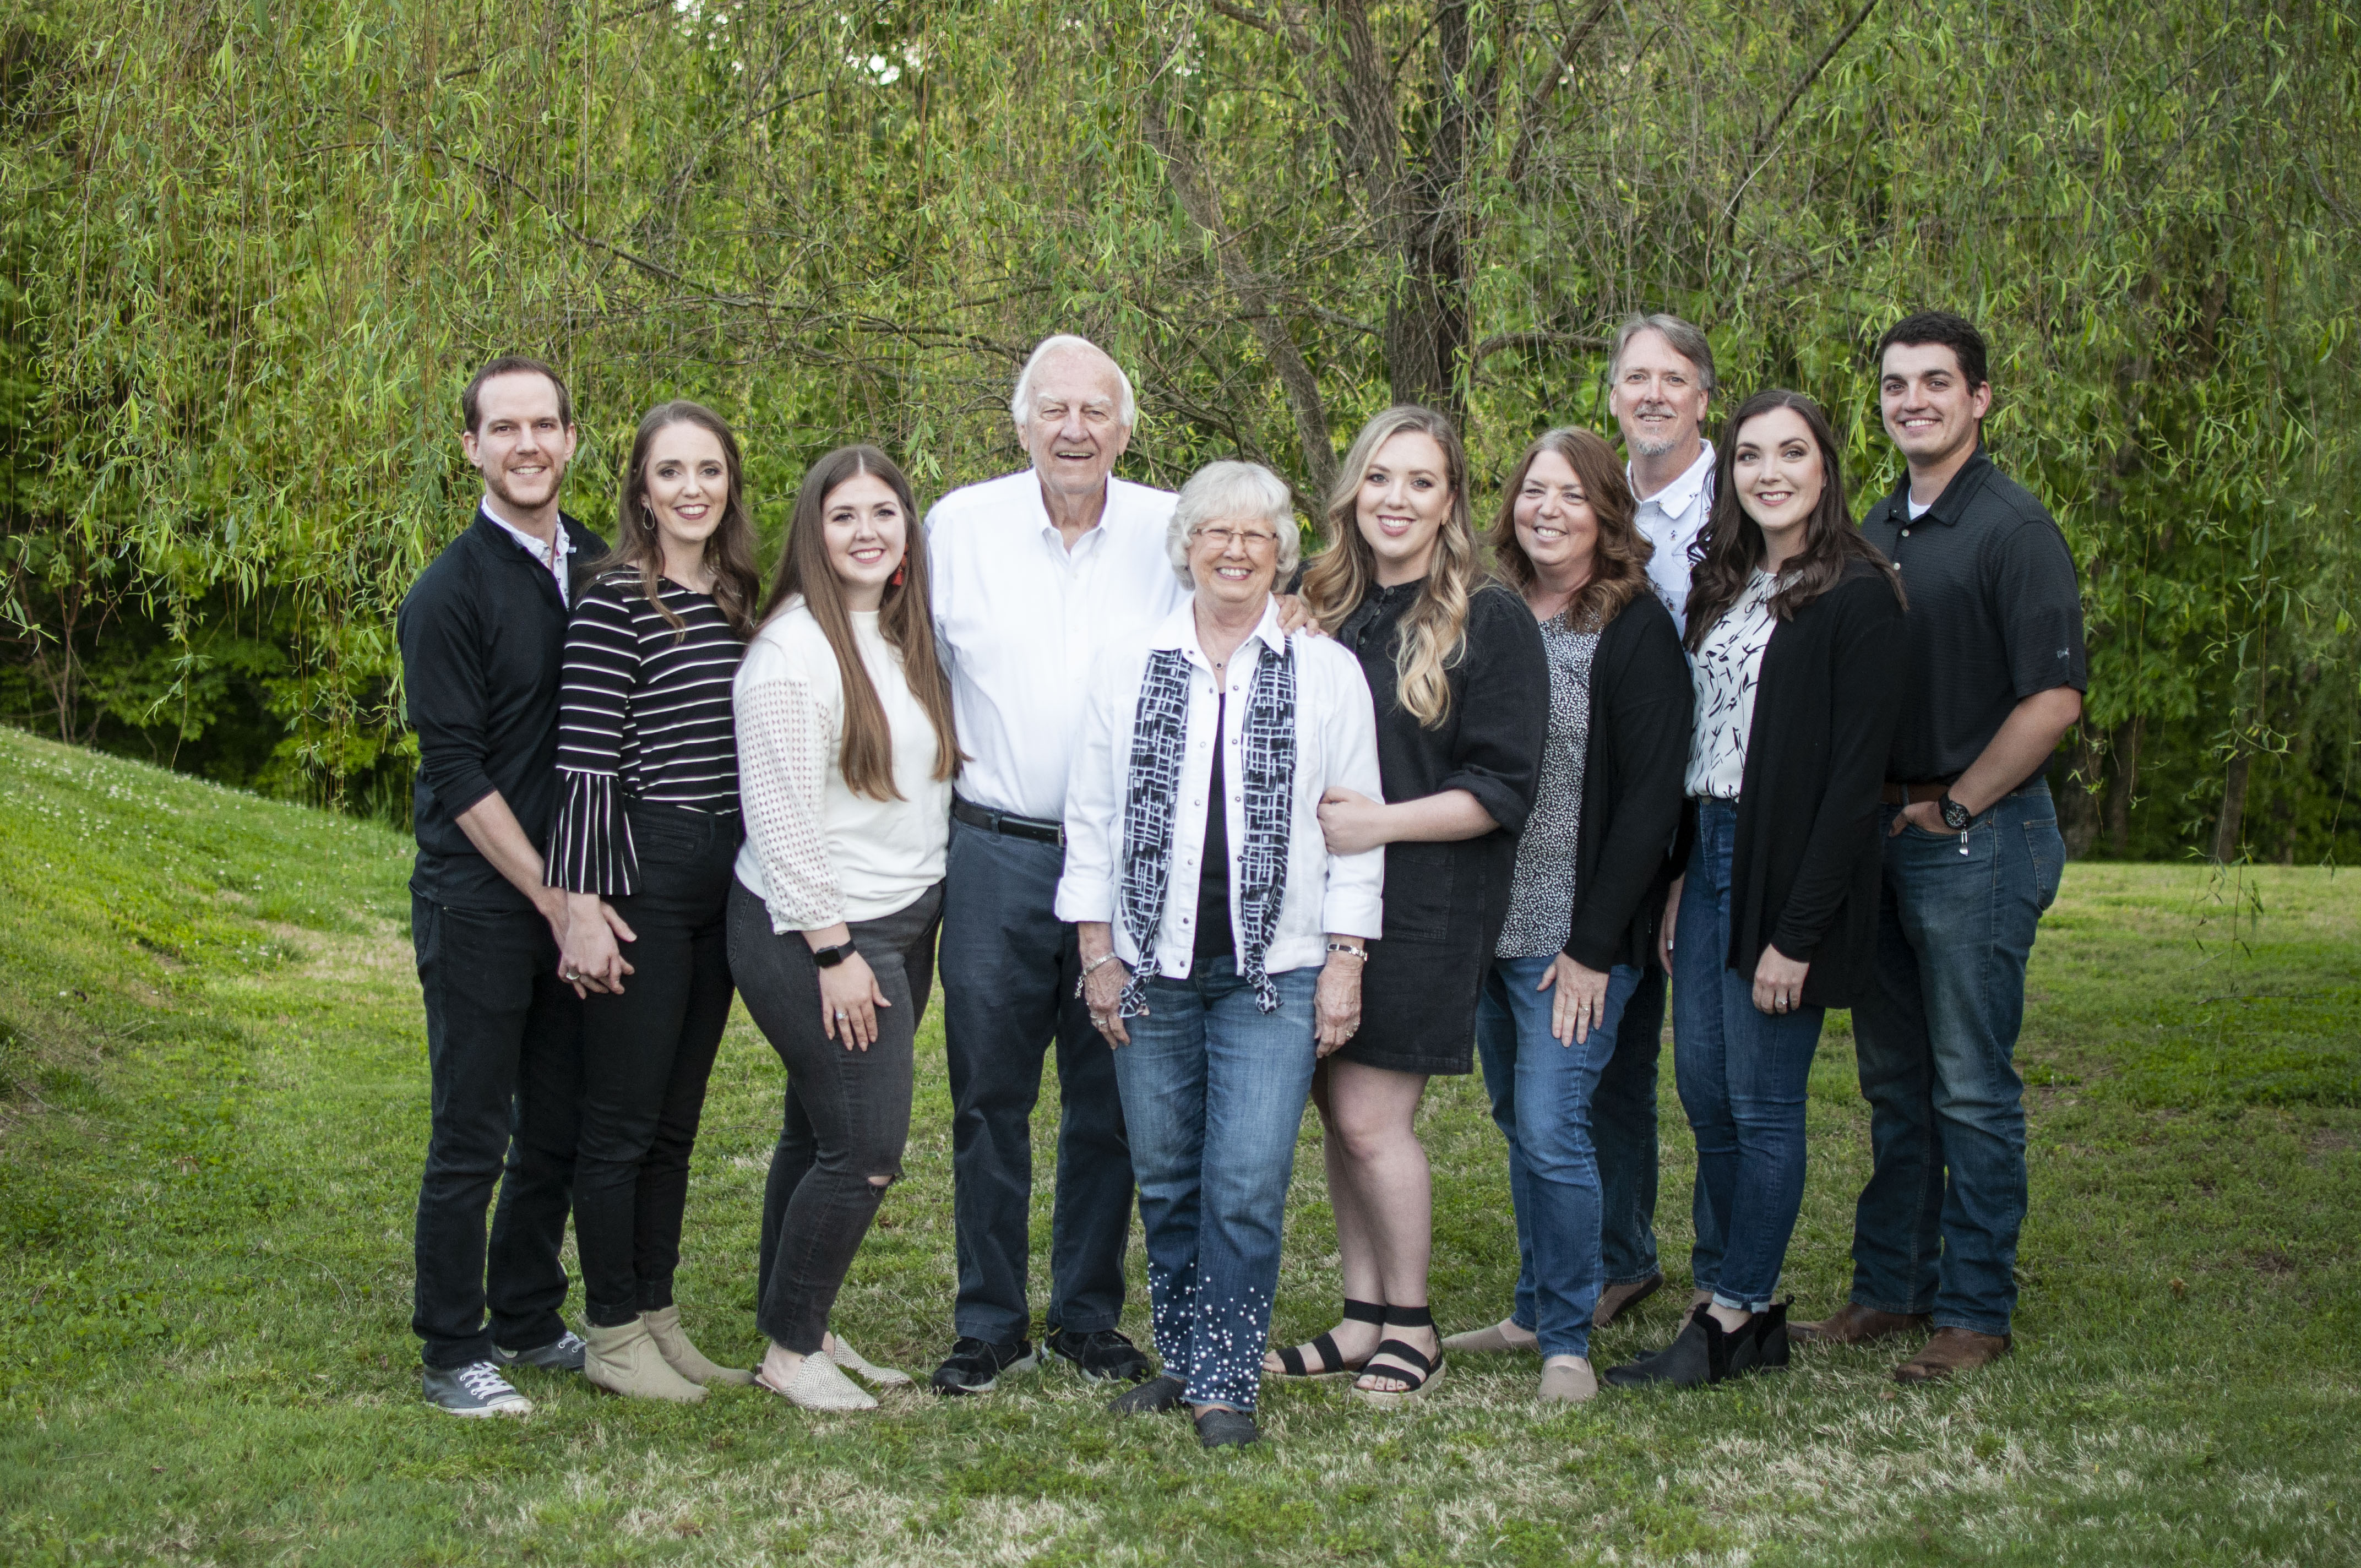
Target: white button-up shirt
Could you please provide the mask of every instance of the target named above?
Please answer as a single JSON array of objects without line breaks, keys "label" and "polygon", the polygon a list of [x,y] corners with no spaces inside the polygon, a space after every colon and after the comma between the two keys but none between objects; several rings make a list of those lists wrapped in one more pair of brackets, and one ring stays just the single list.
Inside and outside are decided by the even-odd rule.
[{"label": "white button-up shirt", "polygon": [[1068,549],[1047,511],[1037,474],[1028,470],[954,491],[934,504],[927,521],[934,620],[940,653],[949,668],[956,728],[968,761],[957,784],[958,794],[979,806],[1052,822],[1064,816],[1068,773],[1090,674],[1108,642],[1143,636],[1189,596],[1170,562],[1167,535],[1173,494],[1112,477],[1100,522]]},{"label": "white button-up shirt", "polygon": [[[1111,921],[1115,953],[1136,970],[1141,957],[1118,916],[1133,733],[1142,680],[1152,651],[1179,649],[1194,668],[1176,804],[1166,905],[1159,925],[1154,967],[1165,977],[1186,978],[1192,968],[1213,744],[1223,747],[1233,953],[1239,892],[1236,853],[1246,834],[1239,745],[1246,705],[1261,658],[1288,645],[1274,604],[1228,662],[1226,704],[1198,640],[1192,603],[1183,601],[1148,637],[1109,649],[1092,682],[1066,797],[1066,859],[1054,905],[1060,921]],[[1340,786],[1381,800],[1374,705],[1357,661],[1330,639],[1294,633],[1296,744],[1286,882],[1276,934],[1265,954],[1266,973],[1324,964],[1327,934],[1380,937],[1384,849],[1339,857],[1328,854],[1316,811],[1324,791]]]},{"label": "white button-up shirt", "polygon": [[1636,505],[1635,524],[1655,547],[1647,569],[1652,587],[1671,611],[1677,628],[1686,630],[1685,606],[1690,585],[1689,550],[1709,521],[1716,450],[1708,440],[1697,459],[1667,487]]},{"label": "white button-up shirt", "polygon": [[481,510],[553,575],[562,603],[570,608],[568,564],[573,549],[572,541],[561,520],[558,523],[553,545],[544,545],[541,541],[504,518],[495,510],[488,493],[479,503]]}]

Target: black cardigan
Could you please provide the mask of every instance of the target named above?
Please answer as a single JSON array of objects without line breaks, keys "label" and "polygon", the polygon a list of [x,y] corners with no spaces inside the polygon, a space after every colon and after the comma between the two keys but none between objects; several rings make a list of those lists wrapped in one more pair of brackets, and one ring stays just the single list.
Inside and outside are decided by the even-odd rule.
[{"label": "black cardigan", "polygon": [[1810,966],[1801,994],[1806,1005],[1850,1007],[1874,984],[1881,873],[1877,825],[1885,762],[1899,713],[1908,660],[1903,609],[1884,574],[1869,562],[1850,562],[1837,586],[1774,628],[1763,658],[1738,805],[1731,879],[1729,967],[1750,981],[1766,944]]},{"label": "black cardigan", "polygon": [[[408,717],[420,740],[412,816],[419,850],[411,881],[412,891],[445,905],[484,911],[527,911],[532,905],[475,848],[455,819],[494,792],[500,792],[532,844],[541,849],[557,797],[555,762],[560,682],[568,616],[551,571],[479,510],[471,524],[415,579],[396,617]],[[563,513],[576,573],[606,552],[603,540]]]},{"label": "black cardigan", "polygon": [[1694,704],[1693,685],[1675,626],[1662,602],[1644,587],[1602,630],[1590,667],[1589,724],[1576,855],[1576,901],[1565,953],[1580,965],[1602,971],[1622,963],[1643,970],[1651,962],[1667,892],[1677,868],[1668,856],[1682,822],[1684,779]]}]

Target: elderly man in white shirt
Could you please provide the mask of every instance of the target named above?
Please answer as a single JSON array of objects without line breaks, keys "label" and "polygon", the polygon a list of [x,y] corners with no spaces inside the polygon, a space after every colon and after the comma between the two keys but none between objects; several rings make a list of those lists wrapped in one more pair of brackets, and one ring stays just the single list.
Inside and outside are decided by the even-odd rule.
[{"label": "elderly man in white shirt", "polygon": [[[1619,422],[1627,451],[1627,477],[1638,503],[1634,521],[1654,547],[1648,569],[1651,586],[1684,628],[1693,545],[1706,528],[1714,499],[1715,448],[1701,433],[1716,382],[1711,346],[1702,331],[1673,314],[1633,314],[1620,325],[1609,367],[1609,408]],[[1601,1184],[1603,1287],[1593,1321],[1602,1327],[1663,1285],[1653,1223],[1659,1179],[1656,1088],[1665,992],[1665,968],[1649,965],[1626,1007],[1616,1049],[1592,1096],[1593,1132]],[[1700,1210],[1699,1225],[1712,1223]]]},{"label": "elderly man in white shirt", "polygon": [[1145,1355],[1118,1331],[1134,1179],[1111,1054],[1079,999],[1077,937],[1052,906],[1062,863],[1067,778],[1093,667],[1104,645],[1143,635],[1188,600],[1166,554],[1173,494],[1112,477],[1137,420],[1131,384],[1113,359],[1084,338],[1060,335],[1042,342],[1019,376],[1010,410],[1032,467],[945,495],[927,519],[938,645],[950,671],[955,723],[968,760],[956,786],[939,956],[954,1119],[955,1223],[960,1278],[953,1349],[932,1380],[940,1394],[983,1393],[1002,1376],[1035,1365],[1026,1286],[1032,1175],[1030,1124],[1047,1047],[1056,1041],[1061,1102],[1046,1347],[1095,1379],[1136,1382],[1152,1370]]}]

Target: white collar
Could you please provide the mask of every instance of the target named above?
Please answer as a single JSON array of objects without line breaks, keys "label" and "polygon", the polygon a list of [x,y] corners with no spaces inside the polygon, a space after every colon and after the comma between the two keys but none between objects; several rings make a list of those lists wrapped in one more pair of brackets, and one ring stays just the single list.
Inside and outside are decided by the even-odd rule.
[{"label": "white collar", "polygon": [[[1045,538],[1063,554],[1070,554],[1063,536],[1049,515],[1043,491],[1042,477],[1037,467],[1025,470],[1027,497]],[[1111,472],[1107,478],[1098,522],[1076,537],[1072,549],[1079,550],[1086,543],[1104,532],[1115,506],[1115,477]]]},{"label": "white collar", "polygon": [[[1210,667],[1212,660],[1203,652],[1196,630],[1193,596],[1172,610],[1157,629],[1150,641],[1150,647],[1159,650],[1176,649],[1191,654]],[[1259,638],[1274,655],[1285,652],[1288,636],[1279,628],[1277,602],[1274,598],[1267,600],[1263,613],[1248,640]]]},{"label": "white collar", "polygon": [[[1686,512],[1695,502],[1714,468],[1716,454],[1712,442],[1704,439],[1700,455],[1675,480],[1640,504],[1654,507],[1665,514],[1676,516]],[[1631,478],[1631,466],[1627,463],[1627,484]]]},{"label": "white collar", "polygon": [[481,511],[533,554],[536,561],[548,565],[573,554],[572,543],[561,518],[555,530],[554,553],[538,539],[501,516],[495,508],[488,492],[479,502]]}]

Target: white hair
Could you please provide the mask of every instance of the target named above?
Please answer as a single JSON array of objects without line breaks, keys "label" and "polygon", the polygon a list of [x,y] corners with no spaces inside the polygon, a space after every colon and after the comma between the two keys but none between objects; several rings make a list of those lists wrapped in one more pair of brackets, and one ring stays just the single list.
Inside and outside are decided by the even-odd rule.
[{"label": "white hair", "polygon": [[1065,353],[1086,353],[1102,358],[1113,372],[1119,392],[1118,418],[1126,428],[1136,427],[1137,407],[1131,382],[1120,365],[1103,349],[1087,338],[1067,333],[1045,338],[1031,354],[1020,373],[1012,394],[1010,408],[1013,419],[1021,433],[1029,417],[1029,395],[1036,372],[1049,357]]},{"label": "white hair", "polygon": [[1168,529],[1168,556],[1181,583],[1194,587],[1189,565],[1191,534],[1200,527],[1221,521],[1261,521],[1270,524],[1277,535],[1277,574],[1282,579],[1293,572],[1301,559],[1301,535],[1295,522],[1291,491],[1283,480],[1261,464],[1223,459],[1207,465],[1191,476],[1178,494]]}]

